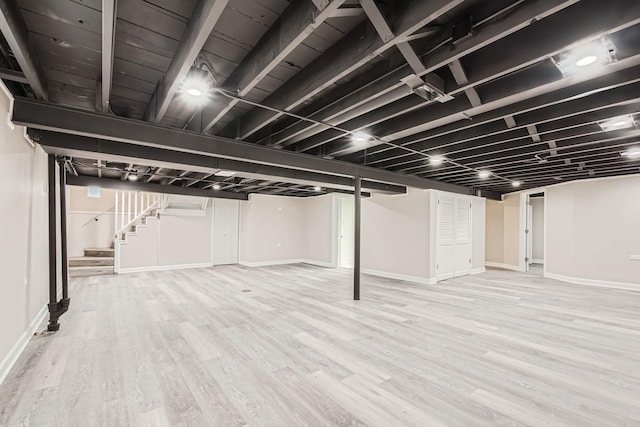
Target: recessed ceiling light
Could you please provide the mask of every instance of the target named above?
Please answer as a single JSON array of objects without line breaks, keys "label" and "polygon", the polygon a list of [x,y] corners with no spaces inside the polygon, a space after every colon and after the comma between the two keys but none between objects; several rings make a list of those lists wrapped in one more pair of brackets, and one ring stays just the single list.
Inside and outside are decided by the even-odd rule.
[{"label": "recessed ceiling light", "polygon": [[362,132],[357,132],[353,134],[352,134],[351,138],[353,142],[358,143],[363,143],[368,141],[372,138],[369,134]]},{"label": "recessed ceiling light", "polygon": [[485,179],[490,177],[491,176],[491,172],[487,170],[481,170],[479,171],[478,172],[478,177],[482,179]]},{"label": "recessed ceiling light", "polygon": [[131,181],[136,181],[138,180],[138,176],[135,174],[129,174],[128,179]]},{"label": "recessed ceiling light", "polygon": [[216,176],[225,177],[229,177],[233,176],[236,172],[233,171],[221,170],[213,174]]},{"label": "recessed ceiling light", "polygon": [[513,181],[512,184],[513,187],[519,187],[521,186],[521,182],[519,181]]},{"label": "recessed ceiling light", "polygon": [[599,122],[600,127],[605,131],[611,131],[629,128],[634,126],[634,116],[631,114],[625,115],[614,117],[605,121]]},{"label": "recessed ceiling light", "polygon": [[621,155],[622,156],[631,159],[640,159],[640,147],[636,148],[632,148],[624,152],[620,153]]},{"label": "recessed ceiling light", "polygon": [[213,84],[213,80],[207,70],[193,66],[190,70],[187,75],[182,84],[182,89],[185,96],[184,98],[187,102],[195,104],[203,104],[208,99],[204,95],[209,91],[210,91]]},{"label": "recessed ceiling light", "polygon": [[585,73],[593,73],[600,69],[600,67],[615,61],[616,48],[608,38],[603,37],[595,41],[582,45],[561,53],[552,58],[554,63],[562,73],[564,77]]},{"label": "recessed ceiling light", "polygon": [[221,186],[219,184],[215,184],[212,186],[213,190],[220,190]]},{"label": "recessed ceiling light", "polygon": [[429,161],[430,165],[434,166],[438,166],[444,163],[446,159],[443,156],[439,155],[433,155],[435,156],[430,156]]},{"label": "recessed ceiling light", "polygon": [[318,192],[322,191],[322,188],[319,186],[315,186],[314,189],[314,191]]},{"label": "recessed ceiling light", "polygon": [[577,60],[575,64],[579,67],[582,67],[590,65],[594,63],[599,59],[596,55],[587,55]]},{"label": "recessed ceiling light", "polygon": [[200,96],[202,95],[202,91],[197,88],[193,87],[192,88],[188,88],[187,91],[188,94],[194,96]]}]

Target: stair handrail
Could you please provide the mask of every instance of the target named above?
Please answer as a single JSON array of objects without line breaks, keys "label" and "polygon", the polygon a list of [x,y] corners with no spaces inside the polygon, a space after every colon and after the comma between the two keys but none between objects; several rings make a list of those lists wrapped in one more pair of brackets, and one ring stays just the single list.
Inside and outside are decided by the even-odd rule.
[{"label": "stair handrail", "polygon": [[96,220],[101,216],[108,212],[109,211],[116,206],[115,203],[110,206],[83,224],[82,227],[83,227]]},{"label": "stair handrail", "polygon": [[157,200],[152,203],[145,209],[126,223],[115,232],[115,236],[116,240],[120,234],[127,229],[133,225],[142,218],[147,215],[147,213],[158,207],[158,202]]}]

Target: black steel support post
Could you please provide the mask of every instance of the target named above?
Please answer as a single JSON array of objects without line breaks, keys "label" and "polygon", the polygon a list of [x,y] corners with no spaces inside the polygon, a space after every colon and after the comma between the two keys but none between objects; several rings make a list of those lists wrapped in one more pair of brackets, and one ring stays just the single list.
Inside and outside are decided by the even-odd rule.
[{"label": "black steel support post", "polygon": [[361,251],[361,177],[355,177],[355,187],[354,191],[355,201],[354,243],[354,279],[353,296],[354,300],[360,300],[360,281]]},{"label": "black steel support post", "polygon": [[68,264],[67,241],[67,223],[66,200],[66,179],[65,162],[61,160],[59,169],[60,171],[59,177],[60,183],[59,187],[60,193],[60,226],[61,248],[62,294],[63,300],[68,300]]},{"label": "black steel support post", "polygon": [[57,331],[60,326],[58,322],[59,317],[68,310],[69,302],[67,297],[57,302],[57,229],[56,188],[56,159],[54,155],[48,155],[48,197],[49,219],[48,224],[49,228],[48,232],[49,244],[49,292],[50,296],[49,301],[48,308],[50,315],[48,331]]}]

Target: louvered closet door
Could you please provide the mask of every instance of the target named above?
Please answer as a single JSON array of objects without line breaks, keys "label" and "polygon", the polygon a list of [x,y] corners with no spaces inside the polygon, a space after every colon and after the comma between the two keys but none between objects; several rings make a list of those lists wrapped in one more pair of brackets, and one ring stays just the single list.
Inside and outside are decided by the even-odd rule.
[{"label": "louvered closet door", "polygon": [[470,274],[471,266],[471,223],[470,219],[471,209],[471,202],[467,199],[460,199],[456,199],[455,208],[454,249],[455,267],[454,276],[460,276]]},{"label": "louvered closet door", "polygon": [[239,227],[239,201],[235,200],[219,199],[214,199],[214,226],[213,249],[213,265],[238,264]]},{"label": "louvered closet door", "polygon": [[454,276],[454,258],[455,236],[455,200],[453,197],[438,195],[437,216],[437,279],[443,280]]}]

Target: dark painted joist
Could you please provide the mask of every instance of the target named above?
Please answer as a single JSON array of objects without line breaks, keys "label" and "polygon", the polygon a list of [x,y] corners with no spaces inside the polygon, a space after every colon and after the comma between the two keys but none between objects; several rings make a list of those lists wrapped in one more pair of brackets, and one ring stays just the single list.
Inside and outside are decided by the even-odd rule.
[{"label": "dark painted joist", "polygon": [[[527,114],[535,110],[540,110],[532,120],[536,123],[543,121],[545,116],[550,120],[558,116],[558,111],[549,107],[575,99],[579,99],[598,92],[602,92],[603,102],[606,98],[608,89],[624,86],[631,84],[640,80],[640,66],[629,66],[629,68],[589,80],[567,87],[505,106],[491,111],[474,116],[472,120],[459,120],[413,136],[394,141],[394,143],[404,145],[412,149],[421,151],[430,149],[441,144],[442,138],[464,139],[480,134],[477,132],[487,133],[491,129],[480,126],[496,121],[501,121],[496,126],[495,131],[504,130],[507,126],[501,122],[505,117]],[[386,146],[373,148],[367,155],[367,160],[375,164],[391,159],[397,159],[414,154],[405,150]],[[422,114],[422,120],[440,120],[452,114],[443,107],[442,111],[433,111],[429,116]],[[522,121],[518,118],[518,126],[533,124],[529,121]],[[640,55],[632,58],[636,63],[640,60]],[[622,66],[630,65],[634,63],[629,61]],[[610,65],[615,67],[621,63]],[[412,118],[406,120],[416,120]]]},{"label": "dark painted joist", "polygon": [[17,71],[9,69],[4,69],[0,69],[0,79],[2,79],[22,83],[27,84],[29,83],[24,73]]},{"label": "dark painted joist", "polygon": [[144,118],[149,121],[157,123],[164,117],[170,104],[194,62],[208,38],[229,0],[197,0],[193,10],[188,24],[180,40],[175,54],[163,79],[159,82],[145,111]]},{"label": "dark painted joist", "polygon": [[[397,43],[460,4],[464,0],[436,0],[430,1],[415,0],[403,3],[402,9],[397,11],[395,20],[392,24],[395,30],[396,37],[384,43],[369,22],[359,25],[340,41],[326,51],[264,100],[265,104],[280,110],[292,110],[365,64]],[[283,114],[267,110],[255,108],[239,119],[239,123],[231,123],[223,134],[233,136],[238,139],[245,139]]]},{"label": "dark painted joist", "polygon": [[111,90],[113,75],[114,50],[116,15],[116,8],[117,0],[102,0],[102,41],[101,64],[100,101],[101,110],[104,112],[109,112],[109,105],[111,94]]},{"label": "dark painted joist", "polygon": [[206,190],[190,187],[173,186],[149,183],[126,181],[122,181],[118,179],[106,178],[99,178],[91,176],[81,176],[67,175],[67,185],[88,187],[92,186],[115,190],[130,191],[140,191],[154,193],[181,195],[240,200],[248,200],[248,194],[231,192]]},{"label": "dark painted joist", "polygon": [[[235,92],[241,97],[245,96],[298,46],[318,27],[328,18],[332,17],[345,0],[335,0],[319,2],[319,7],[309,0],[294,0],[260,40],[256,46],[249,52],[224,83],[224,87]],[[205,107],[202,112],[202,131],[206,132],[210,129],[237,104],[238,100],[231,100],[226,103],[217,103]]]},{"label": "dark painted joist", "polygon": [[[536,20],[554,13],[576,2],[574,1],[534,1],[524,3],[507,17],[494,23],[487,24],[472,37],[463,43],[453,46],[448,44],[425,56],[425,69],[421,76],[439,69],[458,59],[475,52],[482,47],[513,34],[535,21],[536,25],[546,20],[537,22]],[[373,102],[376,97],[375,93],[383,94],[407,86],[399,80],[413,73],[409,65],[397,69],[384,78],[377,81],[371,97],[367,98],[360,97],[352,101],[346,100],[336,107],[332,107],[316,118],[320,120],[330,120],[332,124],[339,124],[358,116],[365,114],[375,108],[379,107],[379,102],[368,105],[368,102]],[[324,141],[330,141],[340,136],[340,133],[328,131],[329,138]],[[518,56],[522,54],[526,55],[527,49],[521,49],[511,54]],[[454,95],[464,92],[465,88],[460,87],[450,93]],[[364,127],[371,124],[365,122],[353,129]],[[400,98],[389,97],[385,104]],[[416,98],[414,108],[423,102]],[[289,133],[284,133],[278,138],[283,139],[287,137]],[[320,132],[323,128],[316,127],[314,134]],[[339,117],[348,111],[349,115],[341,118]],[[404,96],[409,95],[410,91],[406,89]],[[506,65],[504,70],[508,71],[510,67]],[[495,74],[499,72],[494,69],[491,73]],[[534,58],[540,59],[540,54]],[[311,136],[307,132],[305,136]]]},{"label": "dark painted joist", "polygon": [[260,164],[348,177],[359,176],[365,179],[378,182],[427,189],[437,189],[459,193],[469,194],[470,189],[427,179],[404,175],[364,166],[266,147],[215,136],[211,136],[157,125],[145,122],[53,105],[25,98],[15,98],[12,119],[15,123],[33,128],[131,143],[137,145],[242,161]]},{"label": "dark painted joist", "polygon": [[15,0],[0,0],[0,29],[20,67],[35,94],[37,98],[47,100],[48,96],[45,77],[34,48],[30,39],[28,30]]},{"label": "dark painted joist", "polygon": [[[588,123],[595,123],[620,115],[637,113],[640,109],[638,105],[640,98],[628,98],[632,91],[640,89],[640,82],[603,92],[599,92],[589,97],[576,99],[552,106],[548,106],[529,114],[524,114],[516,127],[510,129],[506,127],[502,121],[495,121],[484,126],[480,126],[473,132],[461,132],[461,135],[450,134],[428,140],[429,147],[424,149],[422,144],[418,149],[431,154],[450,155],[460,155],[465,151],[508,143],[520,145],[530,137],[527,126],[541,126],[538,133],[540,136]],[[368,164],[384,168],[396,168],[424,159],[423,156],[403,153],[397,156],[392,156],[390,151],[369,157]],[[544,140],[554,140],[551,136]]]},{"label": "dark painted joist", "polygon": [[[276,176],[279,181],[308,185],[330,186],[337,189],[348,190],[353,186],[351,177],[337,176],[315,172],[291,169],[275,166],[252,163],[197,154],[131,144],[83,136],[67,134],[43,130],[30,129],[29,133],[32,139],[42,145],[49,152],[60,155],[84,158],[93,158],[103,161],[142,164],[152,163],[159,168],[149,176],[157,175],[159,169],[185,170],[189,172],[208,173],[212,171],[225,170],[237,172],[246,178],[263,179]],[[406,192],[406,186],[377,182],[363,179],[363,188],[374,192],[386,194],[401,194]]]}]

